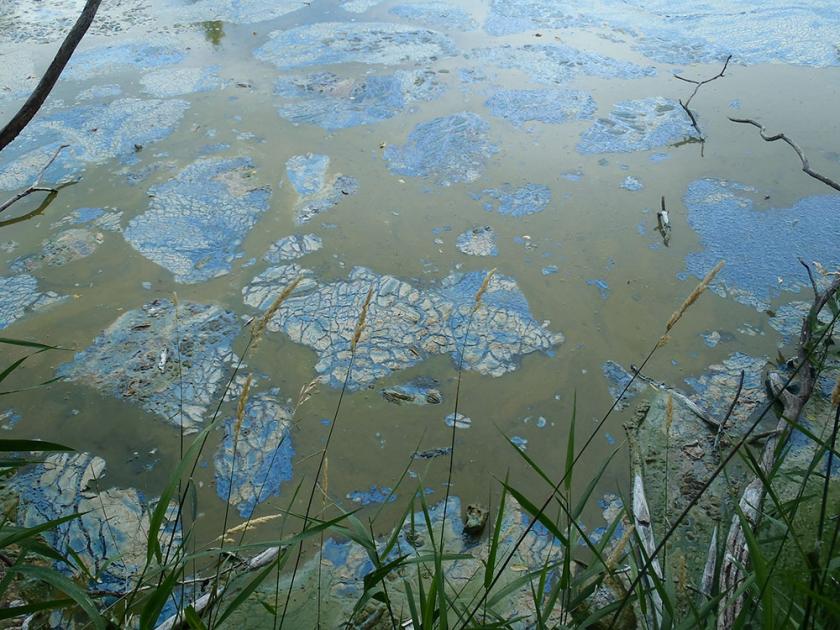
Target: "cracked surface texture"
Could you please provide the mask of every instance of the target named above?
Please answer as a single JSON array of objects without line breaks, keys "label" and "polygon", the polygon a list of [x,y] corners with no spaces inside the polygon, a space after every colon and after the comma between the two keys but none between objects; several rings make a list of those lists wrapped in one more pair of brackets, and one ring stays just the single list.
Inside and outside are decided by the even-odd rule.
[{"label": "cracked surface texture", "polygon": [[506,89],[495,92],[485,103],[492,114],[507,120],[516,126],[521,126],[524,122],[534,121],[546,123],[561,123],[574,119],[584,119],[591,118],[596,110],[595,100],[588,93],[576,90],[527,90]]},{"label": "cracked surface texture", "polygon": [[276,264],[282,261],[287,261],[296,259],[320,250],[323,246],[323,242],[321,238],[315,234],[305,234],[301,235],[293,235],[280,239],[271,245],[269,249],[263,257],[266,262]]},{"label": "cracked surface texture", "polygon": [[346,281],[321,284],[295,265],[268,269],[243,290],[244,301],[250,306],[263,309],[295,278],[302,275],[307,278],[280,307],[268,324],[268,330],[283,332],[296,342],[313,348],[318,356],[315,371],[325,376],[333,387],[342,387],[350,362],[350,348],[357,320],[369,289],[373,288],[373,298],[368,311],[366,326],[359,342],[348,380],[348,389],[358,389],[394,371],[409,367],[434,354],[450,354],[457,365],[464,346],[464,368],[497,377],[517,368],[519,356],[537,351],[550,352],[564,337],[548,330],[532,318],[526,300],[513,279],[499,274],[493,276],[478,308],[472,316],[476,293],[487,275],[481,272],[451,274],[435,287],[421,290],[394,277],[378,275],[365,268],[354,268]]},{"label": "cracked surface texture", "polygon": [[[47,541],[62,553],[67,554],[69,550],[76,552],[89,571],[99,579],[90,586],[121,591],[131,587],[145,564],[150,514],[149,504],[137,489],[112,488],[97,492],[90,488],[101,481],[105,467],[105,460],[87,453],[64,453],[48,455],[43,462],[16,476],[13,489],[19,494],[18,524],[25,527],[33,527],[54,519],[75,514],[82,514],[79,518],[63,523],[43,534]],[[159,540],[162,546],[168,545],[171,537],[180,538],[174,526],[174,503],[165,516]],[[72,568],[63,563],[57,563],[57,568],[69,574]]]},{"label": "cracked surface texture", "polygon": [[292,412],[279,401],[279,390],[254,394],[246,404],[244,415],[236,440],[235,435],[236,418],[232,418],[225,421],[225,436],[214,457],[216,488],[219,497],[230,502],[244,519],[250,517],[257,504],[279,494],[281,484],[292,479],[292,460],[294,453],[290,433]]},{"label": "cracked surface texture", "polygon": [[177,427],[183,424],[186,432],[195,431],[201,423],[209,405],[213,402],[237,358],[230,347],[240,328],[238,316],[217,306],[185,302],[178,305],[177,318],[174,305],[169,300],[155,300],[137,309],[126,312],[100,334],[86,350],[76,354],[72,361],[59,367],[57,375],[95,388],[103,393],[134,403]]},{"label": "cracked surface texture", "polygon": [[498,147],[490,141],[488,136],[489,124],[473,112],[463,112],[438,118],[419,124],[411,131],[405,144],[401,146],[388,146],[383,154],[390,170],[397,174],[420,177],[430,177],[437,185],[448,186],[454,183],[475,181],[482,175],[488,159],[498,152]]},{"label": "cracked surface texture", "polygon": [[368,75],[357,78],[343,78],[329,72],[325,72],[301,76],[280,77],[275,85],[274,93],[286,100],[276,108],[280,116],[294,123],[314,124],[329,130],[340,129],[370,124],[391,118],[417,101],[432,101],[446,90],[431,70],[400,70],[388,75]]},{"label": "cracked surface texture", "polygon": [[460,7],[444,2],[436,1],[422,2],[396,5],[389,10],[390,14],[403,18],[409,21],[414,22],[438,29],[445,30],[466,31],[475,30],[478,26],[469,13]]},{"label": "cracked surface texture", "polygon": [[149,190],[152,199],[149,210],[131,220],[124,232],[125,239],[145,257],[172,272],[177,282],[191,284],[205,281],[228,273],[234,260],[239,256],[242,241],[268,206],[270,190],[267,186],[257,186],[249,180],[254,175],[253,162],[248,158],[241,157],[232,159],[214,158],[201,159],[188,166],[176,177]]},{"label": "cracked surface texture", "polygon": [[5,328],[20,318],[24,317],[26,313],[43,309],[53,304],[63,301],[67,298],[51,291],[43,292],[38,290],[38,282],[34,277],[28,274],[20,274],[13,276],[0,277],[0,329]]},{"label": "cracked surface texture", "polygon": [[832,269],[840,265],[840,195],[823,195],[803,198],[788,208],[761,208],[761,197],[755,189],[736,182],[716,179],[701,179],[690,184],[683,200],[688,212],[688,223],[698,236],[703,251],[689,254],[686,259],[686,268],[689,274],[702,278],[720,259],[727,262],[711,286],[720,295],[729,295],[740,302],[764,311],[770,307],[770,301],[779,296],[782,291],[798,291],[809,286],[808,276],[798,260],[819,261],[827,268]]},{"label": "cracked surface texture", "polygon": [[484,204],[484,209],[489,212],[494,210],[500,214],[517,218],[541,212],[547,207],[551,200],[551,190],[544,185],[530,183],[516,189],[512,185],[505,183],[500,188],[486,189],[470,196],[477,200],[487,197],[494,201],[487,200]]},{"label": "cracked surface texture", "polygon": [[614,107],[608,119],[600,118],[587,130],[583,133],[577,146],[578,153],[587,154],[642,151],[666,146],[698,136],[688,117],[677,102],[663,97],[653,97],[643,99],[619,102]]},{"label": "cracked surface texture", "polygon": [[836,66],[839,62],[834,45],[840,38],[840,8],[830,0],[818,0],[804,4],[792,4],[783,0],[744,0],[735,5],[727,0],[708,0],[700,4],[687,0],[598,0],[591,2],[580,0],[492,0],[485,28],[492,35],[504,35],[540,29],[556,29],[590,27],[606,28],[615,36],[631,39],[635,48],[647,56],[660,62],[682,64],[720,61],[732,52],[737,62],[756,63],[780,62],[818,66]]},{"label": "cracked surface texture", "polygon": [[12,160],[0,163],[0,190],[13,190],[29,184],[62,144],[68,145],[44,174],[44,183],[57,182],[79,172],[87,163],[100,164],[115,158],[125,161],[135,160],[136,145],[146,145],[164,139],[172,133],[190,105],[184,100],[143,100],[127,98],[114,101],[107,104],[98,103],[52,113],[37,118],[4,151],[3,157]]},{"label": "cracked surface texture", "polygon": [[314,65],[353,63],[395,65],[408,63],[419,64],[454,54],[454,45],[446,36],[433,31],[392,23],[353,23],[323,22],[270,33],[268,42],[254,51],[255,58],[272,63],[281,70],[285,70]]},{"label": "cracked surface texture", "polygon": [[42,242],[42,249],[40,253],[28,255],[17,259],[10,264],[10,268],[14,271],[32,271],[45,265],[56,266],[62,266],[74,261],[84,258],[93,254],[103,238],[101,233],[95,233],[90,230],[82,228],[71,228],[60,233],[54,237]]},{"label": "cracked surface texture", "polygon": [[651,66],[646,67],[598,54],[579,50],[563,44],[542,44],[518,46],[504,45],[499,47],[472,50],[470,57],[480,62],[488,63],[503,68],[520,70],[536,82],[550,84],[565,83],[580,74],[604,78],[636,79],[655,75],[655,69]]}]

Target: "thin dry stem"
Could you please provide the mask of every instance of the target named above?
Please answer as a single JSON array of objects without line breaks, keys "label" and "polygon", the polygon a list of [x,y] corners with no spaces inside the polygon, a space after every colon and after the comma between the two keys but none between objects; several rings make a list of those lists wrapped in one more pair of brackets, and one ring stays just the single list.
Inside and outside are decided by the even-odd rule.
[{"label": "thin dry stem", "polygon": [[840,406],[840,376],[838,379],[833,390],[831,399],[832,405],[836,407]]},{"label": "thin dry stem", "polygon": [[724,265],[724,261],[720,261],[713,269],[709,271],[703,279],[694,289],[676,311],[671,316],[666,325],[666,332],[670,331],[682,317],[687,310],[695,303],[710,284]]}]

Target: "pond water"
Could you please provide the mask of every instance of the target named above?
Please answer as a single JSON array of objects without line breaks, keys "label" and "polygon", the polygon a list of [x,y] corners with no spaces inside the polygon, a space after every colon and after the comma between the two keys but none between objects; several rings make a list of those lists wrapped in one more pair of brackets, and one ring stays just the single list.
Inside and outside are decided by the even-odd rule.
[{"label": "pond water", "polygon": [[[1,397],[0,415],[8,436],[55,440],[105,460],[103,485],[157,496],[179,457],[180,427],[194,432],[210,421],[249,338],[249,326],[296,277],[302,279],[248,355],[219,413],[232,418],[245,375],[254,377],[233,476],[230,421],[211,436],[198,469],[201,541],[218,535],[231,478],[233,522],[287,508],[299,480],[311,483],[347,375],[353,329],[369,289],[374,292],[329,449],[329,497],[345,508],[377,509],[408,466],[408,478],[374,524],[377,535],[389,531],[418,484],[435,504],[445,497],[452,423],[457,427],[452,494],[464,503],[489,503],[504,475],[542,495],[504,434],[553,474],[561,470],[575,399],[579,445],[609,408],[629,366],[643,359],[684,297],[719,259],[728,263],[708,293],[692,308],[645,370],[717,412],[742,364],[757,372],[791,333],[772,314],[810,297],[799,257],[832,268],[840,264],[840,196],[805,174],[788,146],[762,142],[754,128],[730,123],[727,116],[753,117],[797,140],[817,171],[840,179],[840,122],[835,114],[840,86],[840,8],[829,0],[790,8],[786,2],[600,2],[491,1],[487,2],[150,0],[139,2],[107,2],[45,106],[24,133],[0,154],[0,198],[9,197],[29,184],[61,144],[68,145],[44,174],[44,183],[74,182],[45,204],[34,194],[0,215],[0,327],[4,336],[69,347],[30,358],[3,386],[12,390],[63,377],[43,387]],[[0,120],[9,119],[32,89],[82,5],[82,0],[0,4]],[[623,410],[610,417],[582,459],[575,481],[582,487],[623,439]],[[691,103],[700,132],[679,105],[694,87],[673,77],[714,77],[731,53],[726,75],[702,87]],[[620,455],[608,471],[598,495],[627,489],[626,462]],[[667,243],[655,228],[662,196],[673,224]],[[299,392],[318,376],[316,393],[291,416]],[[474,297],[490,269],[497,270],[473,316]],[[586,514],[592,528],[604,523],[595,500]],[[459,363],[463,365],[458,416],[453,415]],[[4,365],[23,355],[4,346]]]}]

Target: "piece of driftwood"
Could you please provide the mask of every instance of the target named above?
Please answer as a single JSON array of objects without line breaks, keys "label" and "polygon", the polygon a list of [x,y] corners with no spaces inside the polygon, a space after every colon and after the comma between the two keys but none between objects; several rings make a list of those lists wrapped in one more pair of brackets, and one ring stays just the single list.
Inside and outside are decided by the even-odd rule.
[{"label": "piece of driftwood", "polygon": [[[775,431],[768,436],[759,463],[762,470],[762,476],[767,477],[773,469],[780,451],[779,441],[788,438],[790,423],[797,421],[813,392],[816,380],[816,370],[810,358],[814,337],[813,325],[819,313],[840,289],[840,278],[836,278],[824,293],[817,290],[810,312],[803,322],[797,352],[797,359],[801,366],[796,379],[797,388],[775,373],[770,375],[769,383],[772,394],[782,403],[783,411]],[[760,475],[756,476],[743,491],[739,503],[741,514],[733,515],[726,540],[720,574],[720,591],[726,595],[737,593],[745,578],[744,568],[749,566],[749,553],[744,528],[745,524],[753,529],[758,526],[766,491]],[[717,629],[722,630],[733,628],[744,606],[744,592],[722,605],[718,612]]]},{"label": "piece of driftwood", "polygon": [[805,153],[797,143],[783,133],[779,133],[774,135],[769,135],[765,127],[760,123],[752,119],[743,119],[730,117],[729,120],[734,123],[751,125],[759,129],[760,136],[767,142],[775,142],[781,140],[790,146],[796,153],[802,164],[802,171],[821,182],[840,192],[840,184],[824,175],[816,172],[811,169],[809,161]]}]

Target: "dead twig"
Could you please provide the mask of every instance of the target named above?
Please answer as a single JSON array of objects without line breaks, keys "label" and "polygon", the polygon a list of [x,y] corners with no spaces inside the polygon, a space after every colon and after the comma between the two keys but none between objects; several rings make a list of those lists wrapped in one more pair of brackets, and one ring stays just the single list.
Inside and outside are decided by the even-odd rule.
[{"label": "dead twig", "polygon": [[790,146],[796,153],[802,164],[802,171],[821,182],[840,192],[840,184],[829,178],[812,170],[807,157],[799,145],[783,133],[779,133],[774,135],[768,135],[766,128],[760,123],[752,119],[742,119],[729,117],[729,120],[734,123],[751,125],[759,129],[760,136],[767,142],[775,142],[781,140]]},{"label": "dead twig", "polygon": [[0,131],[0,151],[13,141],[23,130],[37,113],[49,95],[79,43],[87,31],[95,16],[102,0],[87,0],[85,5],[78,19],[67,35],[58,51],[35,89],[20,109]]},{"label": "dead twig", "polygon": [[70,145],[63,144],[59,147],[48,161],[42,168],[34,181],[28,188],[9,199],[0,206],[0,214],[18,201],[35,192],[46,192],[53,194],[58,192],[58,188],[45,186],[40,185],[46,171],[58,157],[61,152]]},{"label": "dead twig", "polygon": [[680,75],[674,75],[674,78],[695,85],[694,89],[684,103],[681,99],[678,101],[688,116],[693,126],[699,135],[701,142],[705,142],[704,136],[700,128],[696,117],[689,106],[691,102],[702,86],[725,76],[726,69],[733,55],[729,55],[726,59],[724,65],[718,74],[710,78],[703,80],[699,80],[689,79]]}]

